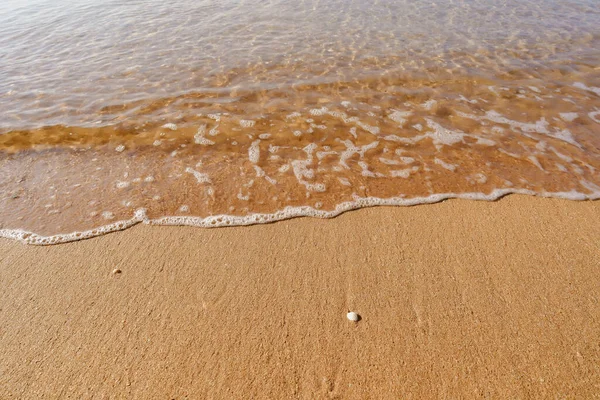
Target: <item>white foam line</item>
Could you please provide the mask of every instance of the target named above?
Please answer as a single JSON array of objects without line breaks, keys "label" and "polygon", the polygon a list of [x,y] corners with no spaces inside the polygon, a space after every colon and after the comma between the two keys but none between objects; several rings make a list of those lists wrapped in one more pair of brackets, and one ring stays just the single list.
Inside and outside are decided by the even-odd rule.
[{"label": "white foam line", "polygon": [[49,245],[67,243],[95,237],[109,233],[124,230],[141,222],[147,220],[145,209],[140,209],[136,211],[131,219],[118,221],[107,225],[85,231],[76,231],[71,233],[48,236],[39,235],[35,233],[17,229],[13,230],[9,229],[0,229],[0,237],[17,240],[26,244],[37,245]]},{"label": "white foam line", "polygon": [[[140,223],[151,225],[175,226],[193,226],[206,228],[232,226],[243,226],[274,222],[298,217],[333,218],[345,212],[362,208],[378,206],[410,206],[435,203],[449,199],[460,199],[484,201],[493,201],[510,194],[518,194],[579,201],[600,199],[600,189],[593,191],[589,194],[584,194],[576,191],[566,192],[535,192],[531,190],[522,189],[503,188],[493,190],[490,194],[478,193],[447,193],[435,194],[425,197],[406,198],[402,197],[384,198],[373,197],[357,198],[353,201],[339,203],[334,210],[330,211],[319,210],[309,206],[293,207],[288,207],[269,214],[251,214],[244,216],[218,215],[205,217],[187,216],[171,216],[154,219],[147,218],[145,209],[138,209],[130,220],[120,221],[97,228],[89,230],[51,236],[45,236],[22,230],[0,229],[0,237],[17,240],[25,244],[38,245],[49,245],[67,243],[100,236],[112,232],[124,230]],[[589,189],[596,189],[589,184]]]}]

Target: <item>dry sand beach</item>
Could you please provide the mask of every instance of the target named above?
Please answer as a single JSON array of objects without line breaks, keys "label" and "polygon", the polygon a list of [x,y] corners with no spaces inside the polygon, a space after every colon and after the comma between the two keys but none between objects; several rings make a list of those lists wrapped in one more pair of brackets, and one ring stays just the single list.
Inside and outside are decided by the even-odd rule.
[{"label": "dry sand beach", "polygon": [[[191,399],[208,398],[345,398],[596,398],[600,392],[600,202],[578,202],[513,195],[496,202],[453,200],[427,206],[361,209],[330,220],[300,218],[267,225],[213,229],[137,226],[125,231],[65,245],[37,247],[3,239],[0,244],[0,399],[66,398]],[[349,309],[358,312],[363,319],[355,324],[345,318]]]}]

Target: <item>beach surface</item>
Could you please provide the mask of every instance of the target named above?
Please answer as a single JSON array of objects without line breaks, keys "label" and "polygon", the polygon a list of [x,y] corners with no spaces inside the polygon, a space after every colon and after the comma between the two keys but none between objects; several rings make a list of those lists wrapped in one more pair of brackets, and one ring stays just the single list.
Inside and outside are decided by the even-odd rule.
[{"label": "beach surface", "polygon": [[[496,202],[453,200],[428,206],[364,208],[329,220],[301,218],[265,225],[211,229],[138,225],[128,230],[84,241],[48,247],[37,247],[0,239],[0,398],[126,398],[130,399],[281,398],[594,398],[600,391],[600,204],[512,195]],[[346,319],[347,311],[356,311],[363,319],[355,323]]]}]

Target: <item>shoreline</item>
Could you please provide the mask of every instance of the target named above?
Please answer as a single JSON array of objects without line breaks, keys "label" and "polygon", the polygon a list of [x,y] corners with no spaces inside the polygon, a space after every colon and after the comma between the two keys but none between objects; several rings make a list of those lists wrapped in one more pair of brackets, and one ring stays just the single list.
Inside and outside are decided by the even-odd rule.
[{"label": "shoreline", "polygon": [[524,195],[542,198],[548,198],[575,201],[595,201],[600,199],[600,191],[594,186],[590,186],[591,193],[586,194],[574,191],[568,192],[548,192],[538,193],[532,190],[507,188],[495,189],[489,194],[476,192],[460,193],[439,193],[424,197],[405,198],[404,196],[388,198],[368,197],[358,198],[351,202],[339,203],[333,211],[318,210],[310,206],[289,207],[270,213],[251,213],[245,216],[225,215],[214,215],[205,217],[193,216],[167,216],[156,218],[147,218],[146,209],[142,208],[135,210],[131,219],[121,220],[86,230],[55,234],[46,236],[22,229],[0,229],[0,238],[11,239],[25,244],[43,246],[63,244],[90,239],[125,230],[140,224],[159,226],[185,226],[201,228],[216,228],[248,226],[273,223],[298,218],[307,217],[321,219],[333,219],[345,213],[371,207],[407,207],[431,205],[449,200],[461,200],[494,202],[510,195]]},{"label": "shoreline", "polygon": [[[0,397],[31,398],[99,397],[134,398],[240,398],[263,397],[269,398],[542,397],[593,397],[600,388],[600,352],[597,339],[600,335],[600,203],[513,195],[492,202],[450,200],[419,207],[371,207],[347,212],[333,219],[295,218],[269,224],[213,229],[182,227],[154,227],[140,224],[120,232],[56,246],[27,246],[14,240],[0,239]],[[354,324],[345,319],[348,311],[358,312],[362,320]]]}]

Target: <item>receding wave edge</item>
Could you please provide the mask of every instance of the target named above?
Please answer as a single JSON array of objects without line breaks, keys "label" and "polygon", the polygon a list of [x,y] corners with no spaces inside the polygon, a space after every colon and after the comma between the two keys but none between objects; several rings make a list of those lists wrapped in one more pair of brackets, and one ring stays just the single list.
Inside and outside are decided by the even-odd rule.
[{"label": "receding wave edge", "polygon": [[537,192],[529,190],[504,188],[493,190],[490,194],[478,193],[449,193],[435,194],[425,197],[406,198],[402,197],[383,198],[373,197],[358,197],[351,201],[338,204],[334,210],[329,211],[319,210],[309,206],[287,207],[272,213],[254,213],[243,216],[221,215],[216,215],[204,217],[192,216],[167,216],[154,219],[147,218],[146,209],[141,208],[135,211],[131,219],[118,221],[96,228],[64,234],[45,236],[19,229],[0,229],[0,237],[17,240],[23,243],[33,245],[54,245],[88,239],[114,232],[124,230],[140,223],[151,225],[186,226],[193,226],[206,228],[232,226],[243,226],[268,223],[299,217],[332,218],[348,211],[375,206],[410,206],[435,203],[449,199],[461,199],[487,201],[494,201],[510,194],[519,194],[579,201],[600,199],[600,191],[595,191],[589,194],[584,194],[576,191],[566,192]]}]

